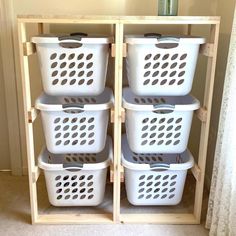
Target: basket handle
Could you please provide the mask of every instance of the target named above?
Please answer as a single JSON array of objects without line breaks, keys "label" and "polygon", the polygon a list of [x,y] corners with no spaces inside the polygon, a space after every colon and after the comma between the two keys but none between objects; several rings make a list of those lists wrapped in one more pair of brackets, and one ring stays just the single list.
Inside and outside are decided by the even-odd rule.
[{"label": "basket handle", "polygon": [[65,170],[70,170],[75,169],[79,170],[83,169],[83,163],[65,163],[64,162],[63,167]]},{"label": "basket handle", "polygon": [[62,106],[63,110],[84,110],[84,104],[73,104],[75,103],[71,104],[70,103],[68,104],[63,104]]},{"label": "basket handle", "polygon": [[72,33],[69,35],[59,36],[58,39],[59,41],[70,40],[81,41],[82,37],[87,37],[88,35],[88,34],[80,32],[74,32],[76,33]]},{"label": "basket handle", "polygon": [[154,164],[150,164],[150,169],[153,170],[159,169],[163,170],[167,170],[171,167],[170,166],[169,164],[159,163],[152,163]]},{"label": "basket handle", "polygon": [[153,107],[153,111],[162,111],[167,110],[172,112],[173,110],[174,112],[175,106],[176,105],[166,104],[154,104]]},{"label": "basket handle", "polygon": [[166,41],[172,41],[176,43],[180,41],[180,39],[174,36],[164,36],[162,37],[161,37],[157,39],[158,43],[162,43]]},{"label": "basket handle", "polygon": [[146,33],[145,32],[144,37],[151,38],[157,38],[157,39],[161,38],[162,35],[158,33]]}]

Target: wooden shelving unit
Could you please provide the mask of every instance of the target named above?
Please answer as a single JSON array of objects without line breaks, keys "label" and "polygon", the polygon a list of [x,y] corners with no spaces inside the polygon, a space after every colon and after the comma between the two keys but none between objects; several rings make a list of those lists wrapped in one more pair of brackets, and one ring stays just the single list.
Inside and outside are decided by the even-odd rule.
[{"label": "wooden shelving unit", "polygon": [[[220,17],[191,17],[187,16],[167,17],[145,16],[57,16],[25,15],[18,17],[19,49],[20,53],[21,73],[24,106],[25,126],[27,148],[28,166],[32,223],[43,224],[77,224],[120,223],[149,223],[172,224],[200,224],[204,183],[205,168],[207,157],[207,151],[211,111],[214,80],[219,32]],[[41,172],[35,162],[34,137],[33,128],[33,124],[38,115],[38,111],[33,107],[31,99],[29,64],[29,56],[36,52],[35,45],[27,40],[28,33],[26,29],[28,24],[35,24],[38,28],[38,33],[44,33],[44,24],[82,24],[109,25],[113,30],[115,42],[112,46],[112,55],[115,61],[114,82],[114,92],[115,98],[114,109],[111,114],[114,125],[114,134],[113,138],[114,144],[114,161],[111,170],[111,179],[113,182],[113,209],[112,213],[99,212],[95,214],[91,213],[82,214],[78,209],[78,213],[65,211],[64,213],[56,214],[52,211],[48,210],[43,214],[39,212],[37,193],[37,182]],[[210,26],[209,38],[208,42],[202,45],[200,52],[207,57],[207,71],[205,81],[205,89],[203,102],[200,109],[195,113],[201,123],[201,130],[198,160],[192,169],[192,173],[195,178],[196,184],[193,213],[176,213],[173,209],[173,213],[139,213],[125,214],[120,212],[121,206],[121,181],[123,178],[123,169],[120,163],[121,157],[121,132],[125,114],[122,105],[122,85],[123,59],[126,55],[126,46],[123,41],[124,35],[124,27],[130,25],[183,25],[187,26],[187,33],[191,34],[192,25],[206,25]]]}]

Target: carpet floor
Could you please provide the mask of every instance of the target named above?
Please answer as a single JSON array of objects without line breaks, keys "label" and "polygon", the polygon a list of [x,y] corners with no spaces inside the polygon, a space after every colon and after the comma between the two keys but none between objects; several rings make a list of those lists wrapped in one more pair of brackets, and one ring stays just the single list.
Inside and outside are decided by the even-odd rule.
[{"label": "carpet floor", "polygon": [[[114,236],[118,235],[133,236],[156,236],[160,235],[169,236],[201,236],[208,235],[208,231],[204,228],[204,224],[198,225],[165,225],[143,224],[121,224],[111,225],[107,224],[101,225],[31,225],[30,220],[30,208],[29,199],[28,180],[26,176],[16,177],[17,176],[12,176],[8,173],[0,173],[0,236],[39,236],[37,235],[44,236],[69,236],[71,235],[88,236],[92,235],[97,236],[103,236],[110,235]],[[39,182],[38,190],[39,208],[43,209],[49,206],[45,187],[44,178],[42,177]],[[122,191],[121,199],[122,211],[126,213],[134,211],[138,212],[146,210],[147,212],[151,212],[155,210],[155,208],[135,208],[130,206],[126,199],[124,191]],[[104,207],[104,211],[109,212],[112,210],[112,200],[109,205],[109,201],[105,201],[106,203],[101,206]],[[183,206],[186,206],[186,212],[189,212],[192,208],[187,206],[188,196],[182,201]],[[52,208],[55,212],[59,212],[61,208]],[[167,213],[169,208],[163,208],[162,211]],[[107,193],[106,199],[108,199],[109,191],[106,191]],[[180,207],[176,207],[177,212]],[[77,211],[75,207],[73,211]]]}]

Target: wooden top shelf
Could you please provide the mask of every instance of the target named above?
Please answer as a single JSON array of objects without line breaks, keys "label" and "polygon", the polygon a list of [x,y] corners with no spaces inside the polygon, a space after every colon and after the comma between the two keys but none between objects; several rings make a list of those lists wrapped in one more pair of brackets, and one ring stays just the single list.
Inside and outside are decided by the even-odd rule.
[{"label": "wooden top shelf", "polygon": [[31,23],[70,23],[74,24],[79,23],[96,24],[100,23],[101,24],[113,24],[117,23],[130,24],[188,24],[220,24],[220,16],[110,16],[100,15],[96,16],[82,15],[17,15],[18,22]]}]

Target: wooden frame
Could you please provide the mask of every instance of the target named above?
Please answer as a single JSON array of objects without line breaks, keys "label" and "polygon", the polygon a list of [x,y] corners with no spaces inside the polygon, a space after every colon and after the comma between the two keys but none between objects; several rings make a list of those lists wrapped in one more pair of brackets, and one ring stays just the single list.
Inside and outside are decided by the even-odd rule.
[{"label": "wooden frame", "polygon": [[[149,223],[172,224],[200,224],[204,183],[204,179],[209,131],[213,90],[218,42],[220,17],[184,17],[180,16],[174,17],[159,17],[151,16],[147,17],[123,16],[18,16],[18,26],[22,84],[25,118],[25,125],[27,149],[31,205],[32,223],[47,224],[63,224],[90,223]],[[114,93],[115,99],[114,110],[111,112],[114,125],[114,161],[111,172],[111,179],[113,182],[113,214],[52,214],[39,214],[37,197],[36,184],[40,173],[39,169],[35,164],[33,137],[33,123],[37,116],[37,112],[32,106],[30,92],[30,82],[28,56],[36,51],[34,45],[26,40],[27,33],[26,26],[29,23],[37,24],[39,33],[43,33],[43,24],[106,24],[111,25],[115,38],[115,42],[112,46],[112,55],[115,59]],[[196,187],[194,205],[194,211],[188,214],[184,213],[152,214],[121,214],[120,209],[121,182],[123,179],[123,169],[120,163],[121,155],[121,126],[124,119],[124,110],[122,107],[122,83],[123,59],[126,55],[126,46],[123,42],[124,28],[127,25],[134,25],[137,24],[143,24],[161,25],[165,24],[174,25],[186,25],[188,34],[191,34],[192,25],[210,25],[210,41],[202,46],[200,52],[208,58],[204,99],[202,106],[196,113],[201,123],[201,134],[198,161],[192,169],[192,173],[196,180]]]}]

